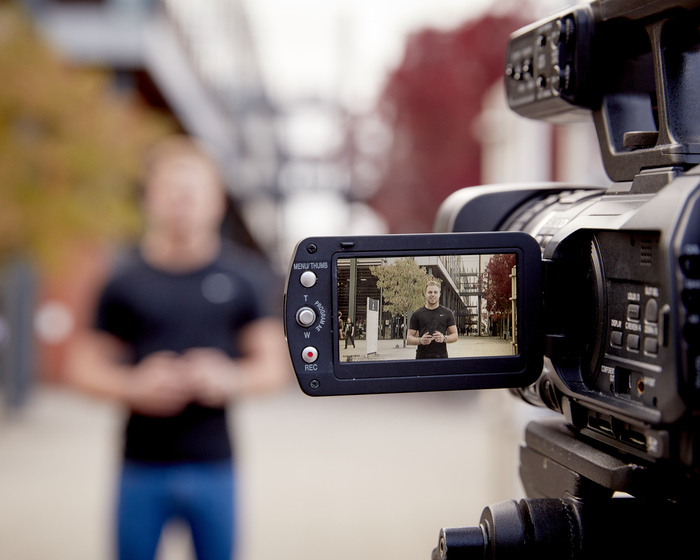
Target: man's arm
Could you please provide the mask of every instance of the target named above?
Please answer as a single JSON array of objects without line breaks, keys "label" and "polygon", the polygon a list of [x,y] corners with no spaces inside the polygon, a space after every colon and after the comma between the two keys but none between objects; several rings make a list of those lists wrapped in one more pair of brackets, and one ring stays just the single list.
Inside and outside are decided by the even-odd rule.
[{"label": "man's arm", "polygon": [[448,329],[448,333],[446,337],[445,338],[445,342],[448,343],[453,343],[457,341],[459,337],[458,332],[456,325],[451,325]]},{"label": "man's arm", "polygon": [[419,336],[419,332],[414,329],[409,329],[407,337],[407,343],[413,345],[427,345],[431,343],[434,338],[431,334],[427,332],[421,336]]},{"label": "man's arm", "polygon": [[450,310],[451,323],[448,327],[448,332],[445,338],[445,343],[453,343],[457,341],[459,337],[459,335],[454,318],[454,313]]},{"label": "man's arm", "polygon": [[420,345],[419,328],[419,324],[415,312],[411,314],[409,321],[407,336],[406,340],[409,345]]},{"label": "man's arm", "polygon": [[458,341],[458,334],[456,326],[452,325],[448,327],[448,333],[444,334],[439,331],[434,332],[431,339],[439,343],[452,343]]},{"label": "man's arm", "polygon": [[116,337],[100,331],[84,331],[69,350],[67,371],[70,382],[86,392],[124,404],[139,413],[152,416],[171,416],[181,412],[191,401],[213,407],[225,406],[230,400],[243,396],[271,391],[282,386],[291,378],[291,367],[281,324],[278,320],[260,319],[245,327],[241,334],[240,345],[243,356],[238,359],[231,359],[222,351],[212,348],[201,348],[189,350],[182,356],[167,352],[153,354],[135,366],[123,365],[127,347]]},{"label": "man's arm", "polygon": [[414,329],[410,329],[408,330],[407,339],[407,343],[410,345],[419,345],[420,343],[420,339],[418,335],[418,331]]},{"label": "man's arm", "polygon": [[281,322],[276,319],[267,318],[254,321],[245,327],[240,336],[241,359],[231,359],[219,350],[207,348],[189,350],[184,356],[195,379],[196,391],[195,399],[202,404],[209,406],[223,406],[233,399],[245,396],[269,392],[282,387],[292,378],[292,369]]},{"label": "man's arm", "polygon": [[152,416],[172,416],[183,410],[191,400],[191,387],[186,375],[180,371],[177,357],[171,353],[160,353],[150,356],[135,366],[128,365],[126,358],[128,354],[127,346],[118,338],[105,332],[87,329],[79,333],[67,350],[66,373],[69,382],[78,388],[91,394],[109,399],[127,406],[136,412]]}]

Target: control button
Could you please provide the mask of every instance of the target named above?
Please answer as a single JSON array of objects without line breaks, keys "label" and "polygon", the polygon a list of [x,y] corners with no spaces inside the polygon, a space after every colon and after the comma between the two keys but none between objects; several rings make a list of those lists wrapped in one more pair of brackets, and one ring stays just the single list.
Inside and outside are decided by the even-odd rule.
[{"label": "control button", "polygon": [[650,354],[654,355],[658,354],[658,350],[659,346],[658,343],[658,339],[653,337],[646,337],[644,343],[644,351],[646,354]]},{"label": "control button", "polygon": [[639,335],[635,334],[628,334],[627,339],[627,350],[638,351],[640,347],[640,339]]},{"label": "control button", "polygon": [[559,43],[561,39],[561,33],[562,23],[560,19],[554,22],[554,29],[550,39],[550,43],[549,43],[552,47],[552,49],[559,46]]},{"label": "control button", "polygon": [[312,308],[308,307],[302,307],[297,311],[296,318],[298,324],[303,327],[310,327],[315,322],[316,318],[316,313]]},{"label": "control button", "polygon": [[700,290],[696,290],[684,289],[681,294],[681,297],[684,305],[688,311],[693,312],[700,310]]},{"label": "control button", "polygon": [[560,89],[563,91],[569,92],[573,90],[573,69],[570,64],[566,64],[561,72],[560,77]]},{"label": "control button", "polygon": [[522,80],[522,65],[523,64],[519,63],[514,66],[513,74],[513,78],[518,81]]},{"label": "control button", "polygon": [[684,275],[689,278],[697,279],[700,278],[700,254],[685,254],[680,256],[680,265]]},{"label": "control button", "polygon": [[696,314],[692,314],[687,317],[685,325],[683,331],[685,340],[691,344],[697,344],[697,341],[700,340],[700,315]]},{"label": "control button", "polygon": [[640,316],[640,305],[638,304],[629,304],[627,307],[627,315],[628,319],[633,320],[639,320]]},{"label": "control button", "polygon": [[553,65],[551,71],[550,82],[551,86],[554,91],[559,91],[561,84],[561,68],[557,65]]},{"label": "control button", "polygon": [[551,36],[551,44],[552,48],[558,47],[559,44],[562,38],[562,30],[563,24],[561,19],[559,19],[554,22],[554,27],[553,32]]},{"label": "control button", "polygon": [[300,282],[304,287],[309,288],[313,287],[316,283],[317,277],[315,273],[310,271],[305,271],[300,277]]},{"label": "control button", "polygon": [[657,300],[652,298],[647,301],[645,308],[645,320],[650,323],[656,323],[658,320],[658,304]]},{"label": "control button", "polygon": [[574,43],[576,35],[576,27],[573,15],[569,15],[564,18],[562,22],[563,24],[562,29],[560,33],[560,39],[564,42],[571,45]]},{"label": "control button", "polygon": [[622,331],[612,331],[611,336],[611,345],[617,347],[622,347],[623,335]]},{"label": "control button", "polygon": [[302,355],[302,359],[307,363],[312,363],[316,361],[318,357],[318,352],[316,348],[311,346],[303,348]]}]

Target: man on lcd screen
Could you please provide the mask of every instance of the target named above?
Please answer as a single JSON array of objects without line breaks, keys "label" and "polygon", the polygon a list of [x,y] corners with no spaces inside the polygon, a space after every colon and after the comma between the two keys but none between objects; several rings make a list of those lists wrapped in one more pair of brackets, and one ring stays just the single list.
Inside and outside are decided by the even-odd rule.
[{"label": "man on lcd screen", "polygon": [[424,306],[417,310],[411,315],[407,340],[408,344],[417,345],[416,359],[448,358],[447,344],[458,341],[458,335],[453,312],[445,307],[439,304],[441,290],[438,281],[429,281],[426,286],[425,296],[426,302]]}]

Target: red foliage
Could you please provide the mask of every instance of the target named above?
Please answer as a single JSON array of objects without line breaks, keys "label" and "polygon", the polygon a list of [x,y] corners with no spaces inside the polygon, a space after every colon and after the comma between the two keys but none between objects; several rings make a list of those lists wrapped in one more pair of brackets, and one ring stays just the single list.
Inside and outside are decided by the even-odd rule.
[{"label": "red foliage", "polygon": [[503,75],[506,48],[509,34],[523,25],[523,21],[515,16],[487,16],[467,23],[453,31],[423,30],[409,39],[402,64],[390,77],[381,98],[380,111],[393,128],[394,141],[385,161],[386,169],[380,188],[371,203],[386,218],[392,232],[431,232],[436,211],[447,195],[462,187],[480,184],[480,147],[473,122],[481,111],[483,94]]},{"label": "red foliage", "polygon": [[501,317],[501,314],[508,315],[511,311],[512,283],[510,276],[511,270],[516,264],[515,254],[500,254],[492,257],[486,267],[487,284],[484,290],[484,296],[487,302],[486,306],[488,311],[494,319]]}]

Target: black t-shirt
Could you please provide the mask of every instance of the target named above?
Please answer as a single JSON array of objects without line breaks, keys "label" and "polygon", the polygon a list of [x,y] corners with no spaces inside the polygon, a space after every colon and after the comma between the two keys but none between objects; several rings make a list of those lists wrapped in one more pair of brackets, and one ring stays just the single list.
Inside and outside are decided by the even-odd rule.
[{"label": "black t-shirt", "polygon": [[[449,327],[455,325],[455,320],[452,311],[443,306],[439,306],[434,309],[428,309],[424,306],[412,313],[409,323],[409,329],[417,331],[419,338],[426,333],[432,334],[437,331],[447,336]],[[429,345],[418,345],[416,351],[416,358],[420,359],[429,358],[448,358],[446,342],[439,343],[433,340]]]},{"label": "black t-shirt", "polygon": [[[147,356],[158,351],[183,352],[192,348],[216,348],[234,358],[239,356],[238,338],[241,329],[251,321],[273,314],[270,302],[276,279],[264,261],[255,254],[233,246],[226,246],[212,264],[198,270],[180,274],[171,273],[151,268],[136,250],[121,264],[105,287],[98,304],[96,327],[121,339],[131,350],[131,360],[134,365]],[[160,462],[215,460],[231,457],[232,452],[225,410],[192,404],[174,417],[158,418],[131,413],[126,430],[125,455],[129,459]]]}]

